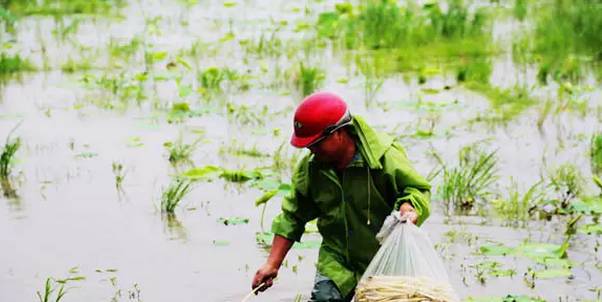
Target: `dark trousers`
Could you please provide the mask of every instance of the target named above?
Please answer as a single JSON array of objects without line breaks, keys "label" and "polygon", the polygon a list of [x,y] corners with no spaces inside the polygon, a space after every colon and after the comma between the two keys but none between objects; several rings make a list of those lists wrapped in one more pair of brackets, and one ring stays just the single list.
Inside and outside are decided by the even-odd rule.
[{"label": "dark trousers", "polygon": [[341,293],[334,282],[329,278],[323,275],[318,272],[316,275],[314,286],[311,293],[311,297],[309,302],[350,302],[354,296],[354,292],[352,292],[346,297],[342,297]]}]

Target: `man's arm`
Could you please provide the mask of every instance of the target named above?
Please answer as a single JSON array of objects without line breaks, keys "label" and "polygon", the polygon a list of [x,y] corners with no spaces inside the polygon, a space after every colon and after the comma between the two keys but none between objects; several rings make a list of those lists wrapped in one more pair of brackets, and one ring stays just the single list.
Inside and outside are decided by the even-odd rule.
[{"label": "man's arm", "polygon": [[263,291],[265,290],[273,285],[273,280],[277,277],[278,271],[284,259],[294,242],[294,241],[288,239],[279,235],[275,235],[272,244],[271,250],[266,263],[261,266],[256,273],[252,283],[252,289],[259,287],[259,291]]},{"label": "man's arm", "polygon": [[389,176],[392,189],[395,193],[395,200],[394,209],[399,209],[402,215],[410,212],[410,220],[419,226],[426,220],[430,213],[430,184],[413,168],[402,147],[396,144],[394,144],[392,149],[385,154],[384,168]]},{"label": "man's arm", "polygon": [[275,235],[273,241],[271,250],[266,263],[261,266],[253,279],[252,286],[255,289],[265,282],[265,284],[258,290],[263,291],[273,285],[273,280],[276,276],[284,258],[294,242],[300,240],[305,229],[305,224],[318,216],[319,212],[318,208],[308,195],[307,156],[300,163],[296,169],[292,179],[292,190],[290,195],[284,198],[282,205],[282,212],[274,218],[272,225],[272,231]]}]

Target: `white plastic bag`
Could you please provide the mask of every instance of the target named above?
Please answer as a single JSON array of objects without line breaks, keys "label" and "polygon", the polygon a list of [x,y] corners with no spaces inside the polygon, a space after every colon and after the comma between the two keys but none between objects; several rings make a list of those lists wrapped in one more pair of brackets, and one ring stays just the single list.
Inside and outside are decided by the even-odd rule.
[{"label": "white plastic bag", "polygon": [[436,301],[455,302],[459,300],[456,294],[451,286],[443,263],[425,232],[403,217],[399,217],[399,212],[395,211],[387,218],[376,237],[381,243],[380,248],[367,268],[356,289],[355,302],[388,301],[392,302],[415,301]]}]

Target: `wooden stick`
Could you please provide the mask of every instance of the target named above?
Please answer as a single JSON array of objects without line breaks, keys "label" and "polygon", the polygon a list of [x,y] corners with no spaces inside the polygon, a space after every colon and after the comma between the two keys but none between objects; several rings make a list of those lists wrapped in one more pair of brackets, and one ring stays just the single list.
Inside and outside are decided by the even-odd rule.
[{"label": "wooden stick", "polygon": [[263,282],[249,293],[245,296],[241,302],[245,302],[249,300],[252,295],[254,294],[262,287],[267,283],[265,282]]}]

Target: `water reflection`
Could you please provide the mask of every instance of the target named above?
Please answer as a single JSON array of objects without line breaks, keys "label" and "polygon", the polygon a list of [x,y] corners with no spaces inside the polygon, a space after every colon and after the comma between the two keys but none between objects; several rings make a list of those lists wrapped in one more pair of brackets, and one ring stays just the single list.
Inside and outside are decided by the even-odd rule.
[{"label": "water reflection", "polygon": [[170,240],[177,240],[185,242],[188,240],[188,234],[186,229],[179,219],[177,217],[175,213],[162,213],[161,217],[164,225],[164,233],[168,235]]}]

